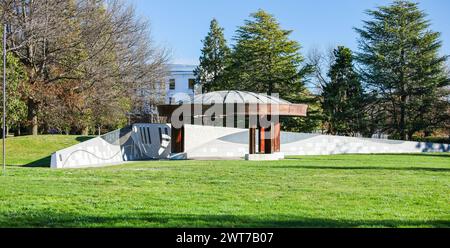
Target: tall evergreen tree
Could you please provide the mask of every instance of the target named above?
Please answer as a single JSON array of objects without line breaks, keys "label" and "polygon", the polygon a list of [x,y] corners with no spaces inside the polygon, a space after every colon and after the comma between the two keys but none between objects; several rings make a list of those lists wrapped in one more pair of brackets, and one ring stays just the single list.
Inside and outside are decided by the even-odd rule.
[{"label": "tall evergreen tree", "polygon": [[255,13],[251,14],[251,19],[245,21],[245,24],[237,29],[235,38],[236,42],[232,56],[232,60],[231,65],[228,71],[228,78],[232,83],[233,88],[241,90],[248,90],[258,92],[264,92],[268,94],[275,93],[279,93],[281,97],[298,93],[304,90],[304,84],[301,79],[303,70],[299,67],[303,61],[303,57],[299,54],[300,46],[296,41],[288,39],[292,31],[282,29],[276,19],[271,15],[262,10],[260,10]]},{"label": "tall evergreen tree", "polygon": [[431,31],[429,22],[426,18],[426,14],[418,8],[418,4],[402,0],[397,0],[390,5],[366,12],[373,18],[364,22],[363,28],[356,30],[360,36],[358,60],[363,64],[361,74],[368,87],[378,98],[378,106],[383,109],[382,113],[386,115],[385,122],[381,128],[393,134],[402,139],[411,138],[416,131],[422,131],[440,122],[444,118],[448,118],[448,113],[432,111],[437,107],[442,108],[444,103],[441,89],[449,84],[449,79],[444,70],[445,62],[448,57],[439,55],[439,49],[441,48],[440,33]]},{"label": "tall evergreen tree", "polygon": [[362,131],[364,118],[363,106],[364,100],[362,87],[357,74],[354,69],[352,53],[350,49],[342,46],[340,46],[333,51],[335,59],[329,70],[328,76],[331,80],[324,85],[322,94],[323,100],[322,104],[323,112],[325,116],[327,124],[327,132],[331,134],[336,134],[353,135]]},{"label": "tall evergreen tree", "polygon": [[219,24],[217,20],[213,19],[210,24],[210,29],[207,35],[203,41],[203,45],[201,57],[199,58],[200,62],[199,66],[194,71],[197,83],[201,85],[204,92],[216,90],[224,88],[223,74],[226,67],[228,58],[230,53],[230,50],[226,43],[224,36],[223,29]]}]

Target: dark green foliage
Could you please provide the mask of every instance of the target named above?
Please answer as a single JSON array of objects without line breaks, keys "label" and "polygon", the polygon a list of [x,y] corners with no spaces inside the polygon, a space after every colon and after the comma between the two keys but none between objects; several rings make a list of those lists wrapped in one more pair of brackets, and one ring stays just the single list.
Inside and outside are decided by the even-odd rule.
[{"label": "dark green foliage", "polygon": [[311,67],[302,65],[304,60],[300,53],[301,46],[298,42],[289,39],[290,30],[283,30],[280,25],[274,17],[263,10],[260,10],[255,13],[251,14],[251,19],[245,21],[245,25],[239,27],[234,38],[236,43],[232,52],[230,64],[226,71],[227,89],[241,90],[262,93],[272,94],[294,103],[303,103],[310,104],[307,118],[286,118],[282,119],[282,125],[284,130],[293,131],[311,131],[316,130],[320,123],[319,118],[315,118],[320,110],[317,105],[317,97],[313,96],[305,87],[305,80],[307,75],[311,72]]},{"label": "dark green foliage", "polygon": [[446,144],[450,144],[450,137],[434,137],[436,136],[421,137],[413,136],[412,139],[413,141],[422,142],[440,143]]},{"label": "dark green foliage", "polygon": [[244,25],[238,28],[235,38],[236,42],[232,56],[232,61],[228,73],[229,79],[234,89],[250,91],[269,94],[276,93],[283,97],[293,93],[301,93],[304,89],[304,83],[302,80],[300,67],[303,59],[299,52],[300,46],[296,41],[288,39],[292,31],[281,29],[280,25],[273,16],[261,10],[251,14],[251,20],[246,20]]},{"label": "dark green foliage", "polygon": [[323,99],[322,106],[327,128],[327,132],[331,134],[350,135],[354,135],[363,131],[364,125],[364,96],[362,87],[358,76],[353,67],[353,56],[351,50],[342,46],[340,46],[333,51],[335,60],[329,69],[328,76],[331,80],[324,85],[322,95]]},{"label": "dark green foliage", "polygon": [[194,74],[195,74],[197,83],[202,86],[202,91],[205,92],[213,91],[219,89],[223,89],[226,83],[223,79],[223,74],[226,67],[230,52],[223,34],[223,28],[220,27],[216,19],[213,19],[210,24],[210,29],[207,35],[203,41],[202,53],[199,66],[195,69]]},{"label": "dark green foliage", "polygon": [[406,1],[395,1],[391,5],[367,11],[372,19],[364,22],[363,28],[356,30],[360,36],[358,60],[363,65],[361,76],[367,84],[366,87],[375,98],[373,105],[383,117],[375,117],[375,120],[383,120],[377,125],[380,130],[393,134],[401,139],[411,138],[416,131],[426,131],[438,127],[448,118],[448,100],[444,99],[448,92],[443,88],[449,85],[449,78],[444,69],[447,57],[438,55],[441,47],[440,33],[431,31],[429,22],[426,18],[426,14],[418,8],[418,4]]}]

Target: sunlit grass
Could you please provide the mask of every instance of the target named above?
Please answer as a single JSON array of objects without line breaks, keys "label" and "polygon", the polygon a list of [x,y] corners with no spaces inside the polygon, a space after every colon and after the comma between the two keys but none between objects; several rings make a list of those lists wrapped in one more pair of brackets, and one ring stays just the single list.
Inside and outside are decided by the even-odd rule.
[{"label": "sunlit grass", "polygon": [[[54,170],[49,168],[38,168],[11,166],[7,167],[7,175],[0,177],[0,226],[5,227],[205,227],[450,227],[450,156],[446,154],[407,154],[403,155],[343,155],[292,157],[283,161],[267,162],[232,161],[159,161],[137,162],[103,168]],[[16,150],[17,161],[31,161],[31,156],[23,148]]]}]

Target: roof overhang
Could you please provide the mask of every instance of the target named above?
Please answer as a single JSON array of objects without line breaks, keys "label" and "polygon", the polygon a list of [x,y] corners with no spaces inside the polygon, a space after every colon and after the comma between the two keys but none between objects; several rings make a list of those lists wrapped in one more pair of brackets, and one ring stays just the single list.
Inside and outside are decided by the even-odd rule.
[{"label": "roof overhang", "polygon": [[159,105],[158,109],[160,116],[171,116],[174,112],[181,113],[185,116],[208,116],[208,113],[216,113],[221,111],[221,116],[231,115],[246,116],[263,116],[267,115],[276,116],[306,116],[308,105],[304,104],[254,104],[250,103],[218,104],[188,104],[184,104],[174,105],[173,104]]}]

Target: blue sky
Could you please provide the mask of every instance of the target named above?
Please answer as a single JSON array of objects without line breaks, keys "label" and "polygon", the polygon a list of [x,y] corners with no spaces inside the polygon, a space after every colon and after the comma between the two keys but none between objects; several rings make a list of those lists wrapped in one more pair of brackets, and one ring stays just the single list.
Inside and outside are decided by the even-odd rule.
[{"label": "blue sky", "polygon": [[[233,43],[232,38],[237,27],[242,25],[251,13],[259,9],[267,11],[275,16],[283,28],[293,30],[291,38],[298,41],[302,46],[302,54],[306,55],[311,48],[326,49],[332,46],[343,45],[353,49],[357,48],[357,36],[352,27],[361,27],[363,19],[367,19],[364,10],[387,4],[391,2],[386,0],[208,0],[127,0],[136,7],[139,17],[148,19],[151,24],[152,39],[158,44],[166,47],[172,50],[171,63],[178,63],[197,64],[202,45],[201,40],[207,35],[210,20],[215,17],[225,29],[225,36],[229,43]],[[420,7],[427,13],[432,25],[432,30],[441,32],[443,44],[442,54],[450,54],[450,0],[421,0]]]}]

